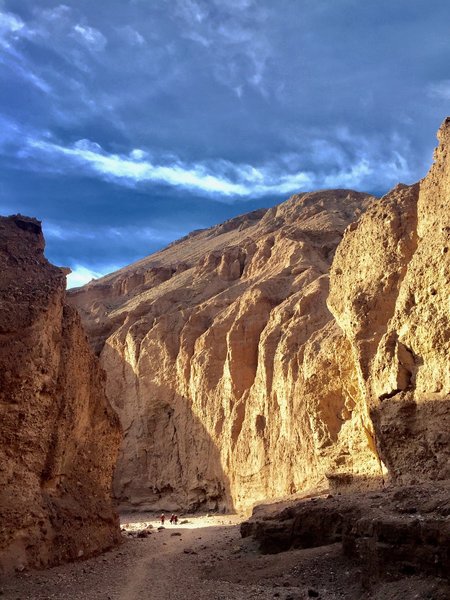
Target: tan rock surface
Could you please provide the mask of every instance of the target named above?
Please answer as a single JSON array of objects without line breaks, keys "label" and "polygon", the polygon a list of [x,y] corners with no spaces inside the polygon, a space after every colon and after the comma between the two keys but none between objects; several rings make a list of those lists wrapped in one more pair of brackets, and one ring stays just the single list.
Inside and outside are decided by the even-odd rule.
[{"label": "tan rock surface", "polygon": [[357,224],[351,227],[338,248],[332,269],[329,305],[351,346],[361,400],[368,408],[374,427],[378,451],[390,474],[398,482],[409,483],[431,479],[446,479],[450,478],[450,243],[450,117],[441,126],[438,136],[440,144],[435,154],[435,162],[428,175],[415,186],[399,186],[370,208]]},{"label": "tan rock surface", "polygon": [[76,311],[65,303],[65,271],[48,263],[43,254],[44,242],[39,221],[17,216],[0,219],[0,478],[0,572],[7,572],[15,568],[40,567],[91,555],[115,544],[120,538],[118,518],[113,509],[110,494],[112,471],[121,437],[119,423],[105,396],[104,375],[90,349]]},{"label": "tan rock surface", "polygon": [[70,293],[70,302],[79,309],[91,340],[108,375],[108,397],[119,414],[126,435],[115,476],[115,492],[123,505],[151,508],[247,506],[259,500],[297,492],[313,485],[375,479],[381,475],[366,406],[362,404],[350,344],[327,311],[328,270],[344,231],[375,198],[343,189],[295,196],[278,207],[245,215],[208,230],[196,232],[162,251],[120,271]]}]

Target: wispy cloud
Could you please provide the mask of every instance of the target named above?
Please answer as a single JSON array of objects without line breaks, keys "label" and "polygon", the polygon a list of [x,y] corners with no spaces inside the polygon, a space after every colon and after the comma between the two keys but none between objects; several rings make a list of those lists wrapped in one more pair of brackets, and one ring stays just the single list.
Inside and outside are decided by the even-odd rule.
[{"label": "wispy cloud", "polygon": [[147,242],[149,244],[166,244],[175,239],[181,237],[187,232],[178,228],[171,228],[166,225],[163,230],[145,225],[133,226],[99,226],[95,227],[89,226],[82,226],[76,227],[66,224],[62,225],[47,219],[43,224],[43,228],[46,239],[67,242],[83,243],[90,240],[100,239],[113,243],[130,240]]},{"label": "wispy cloud", "polygon": [[69,148],[45,141],[30,140],[29,144],[32,149],[38,150],[50,156],[64,157],[77,164],[90,169],[107,179],[122,180],[132,183],[141,183],[150,182],[182,187],[210,193],[214,193],[229,196],[242,196],[248,194],[248,190],[244,184],[234,182],[210,173],[206,168],[200,165],[187,166],[181,162],[169,165],[158,165],[142,158],[146,154],[136,149],[128,155],[106,154],[99,145],[88,140],[81,140]]},{"label": "wispy cloud", "polygon": [[117,28],[117,32],[122,39],[127,42],[132,46],[144,46],[146,42],[144,36],[140,33],[134,28],[129,25],[123,27]]},{"label": "wispy cloud", "polygon": [[20,78],[46,94],[56,97],[58,91],[52,84],[56,83],[57,88],[61,88],[61,83],[70,78],[62,78],[58,70],[48,65],[44,67],[25,51],[22,43],[25,39],[32,48],[50,50],[74,65],[78,65],[76,70],[87,71],[79,50],[80,45],[90,54],[103,50],[107,42],[106,37],[98,30],[87,25],[74,22],[74,15],[72,9],[65,5],[60,5],[54,8],[44,10],[34,9],[32,18],[25,23],[18,15],[0,10],[0,46],[4,51],[0,56],[0,64],[10,70],[15,76]]},{"label": "wispy cloud", "polygon": [[76,24],[73,28],[72,35],[81,43],[86,46],[89,50],[98,52],[104,50],[107,43],[106,37],[98,30],[92,27],[85,25]]},{"label": "wispy cloud", "polygon": [[81,265],[77,265],[72,268],[71,273],[67,277],[67,287],[68,289],[82,286],[88,283],[93,279],[97,279],[117,269],[115,265],[103,271],[99,271],[93,270]]},{"label": "wispy cloud", "polygon": [[3,56],[0,55],[0,64],[2,64],[13,71],[15,75],[28,82],[38,89],[46,94],[50,94],[52,91],[51,85],[38,75],[30,68],[21,64],[21,59],[11,55],[7,59]]},{"label": "wispy cloud", "polygon": [[12,40],[16,38],[19,32],[24,29],[25,25],[23,21],[20,18],[20,17],[12,13],[0,11],[0,45],[5,47],[9,47]]},{"label": "wispy cloud", "polygon": [[[305,191],[317,188],[342,187],[360,187],[382,168],[388,172],[389,177],[396,180],[407,173],[407,162],[398,152],[390,162],[373,165],[367,156],[363,155],[355,162],[341,168],[335,168],[323,173],[316,173],[299,168],[294,172],[286,172],[286,165],[272,163],[257,167],[247,164],[236,164],[223,160],[189,164],[172,156],[169,160],[159,164],[141,149],[134,149],[128,155],[108,153],[98,144],[89,140],[80,140],[68,148],[47,140],[29,139],[27,152],[47,161],[47,165],[58,164],[60,169],[81,168],[88,172],[95,173],[105,180],[127,185],[148,184],[159,184],[182,188],[217,199],[257,197],[273,194],[287,194],[301,190]],[[292,164],[295,160],[290,155],[289,159]]]},{"label": "wispy cloud", "polygon": [[446,80],[442,80],[438,82],[430,84],[428,88],[428,95],[432,97],[444,100],[450,100],[450,79]]},{"label": "wispy cloud", "polygon": [[255,88],[266,97],[267,91],[264,80],[267,63],[272,53],[272,46],[262,25],[267,18],[267,11],[252,0],[234,0],[224,3],[219,0],[176,0],[177,15],[184,21],[184,37],[211,51],[216,58],[216,65],[213,71],[216,80],[234,91],[239,98],[243,95],[244,84]]}]

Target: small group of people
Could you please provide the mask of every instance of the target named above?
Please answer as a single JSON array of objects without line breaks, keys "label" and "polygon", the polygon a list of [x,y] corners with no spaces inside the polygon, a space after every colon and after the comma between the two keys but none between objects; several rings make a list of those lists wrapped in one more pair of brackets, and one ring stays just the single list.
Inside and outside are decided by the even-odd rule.
[{"label": "small group of people", "polygon": [[[178,524],[178,517],[177,515],[172,513],[171,517],[170,518],[170,523],[176,525]],[[164,525],[165,521],[166,518],[164,513],[162,513],[160,517],[161,525]]]}]

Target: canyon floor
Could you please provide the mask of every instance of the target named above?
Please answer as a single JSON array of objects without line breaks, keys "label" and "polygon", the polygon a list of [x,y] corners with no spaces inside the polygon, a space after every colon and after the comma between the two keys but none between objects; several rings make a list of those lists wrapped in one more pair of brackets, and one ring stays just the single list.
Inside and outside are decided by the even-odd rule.
[{"label": "canyon floor", "polygon": [[252,538],[241,539],[239,525],[244,517],[236,515],[182,516],[187,522],[173,526],[167,523],[164,529],[158,530],[159,524],[155,515],[147,514],[122,515],[123,543],[118,547],[98,557],[42,571],[23,572],[0,583],[0,597],[13,600],[249,600],[300,600],[317,597],[322,600],[360,599],[383,600],[447,600],[450,596],[450,588],[443,580],[432,578],[406,577],[402,579],[380,582],[370,587],[365,583],[360,568],[343,557],[339,544],[304,550],[294,550],[273,555],[261,554]]}]

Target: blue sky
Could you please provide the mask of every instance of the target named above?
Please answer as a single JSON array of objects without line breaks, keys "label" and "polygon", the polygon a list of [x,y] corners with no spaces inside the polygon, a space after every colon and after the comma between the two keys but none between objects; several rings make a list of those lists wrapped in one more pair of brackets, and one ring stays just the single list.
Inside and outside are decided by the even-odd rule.
[{"label": "blue sky", "polygon": [[0,214],[20,212],[43,220],[49,260],[73,268],[72,284],[83,282],[149,254],[191,230],[206,227],[249,210],[280,202],[295,192],[321,188],[348,187],[381,195],[399,181],[409,183],[423,177],[430,165],[437,127],[450,112],[450,3],[446,0],[119,0],[100,1],[0,0]]}]

